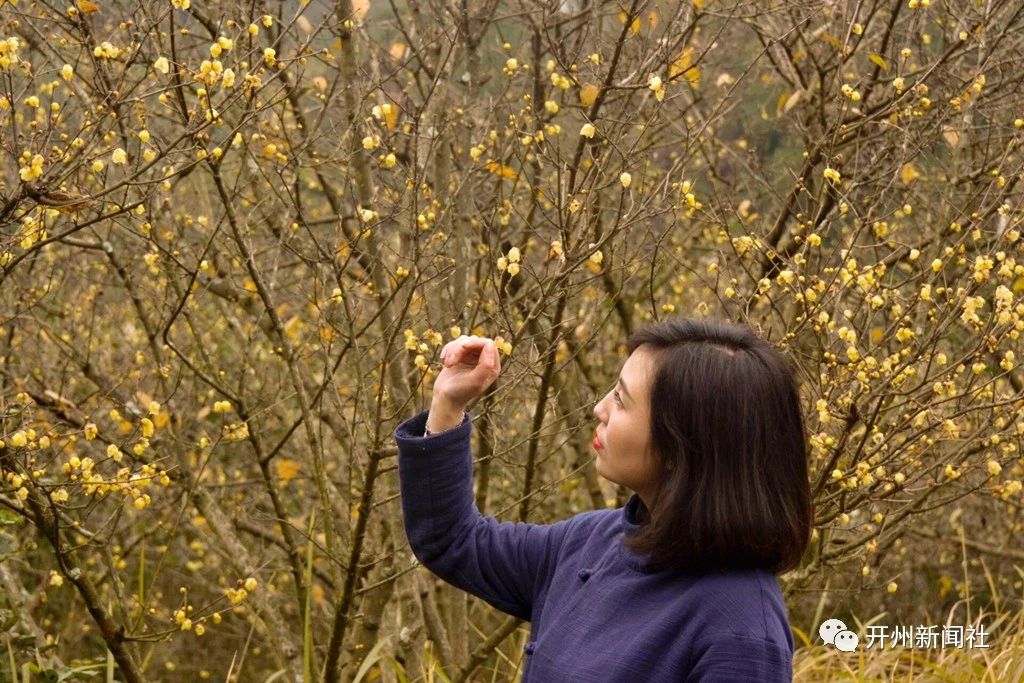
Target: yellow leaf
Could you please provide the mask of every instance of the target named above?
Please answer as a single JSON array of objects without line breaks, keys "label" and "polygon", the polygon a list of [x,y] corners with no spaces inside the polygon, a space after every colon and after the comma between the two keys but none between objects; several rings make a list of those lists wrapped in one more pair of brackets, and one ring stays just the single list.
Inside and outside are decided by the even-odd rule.
[{"label": "yellow leaf", "polygon": [[841,49],[842,46],[839,40],[828,32],[822,32],[822,39],[829,43],[833,47],[838,50]]},{"label": "yellow leaf", "polygon": [[960,140],[960,135],[954,128],[945,127],[942,134],[944,139],[951,148],[955,148],[959,146]]},{"label": "yellow leaf", "polygon": [[889,71],[889,66],[887,61],[880,54],[874,53],[869,53],[869,60],[887,72]]},{"label": "yellow leaf", "polygon": [[691,86],[695,89],[699,87],[700,79],[700,69],[692,65],[693,55],[693,47],[686,46],[675,59],[669,69],[669,81],[674,80],[678,75],[682,74],[689,82]]},{"label": "yellow leaf", "polygon": [[356,18],[360,21],[364,20],[370,8],[370,0],[353,0],[352,3],[353,11]]},{"label": "yellow leaf", "polygon": [[1017,294],[1024,292],[1024,275],[1016,279],[1013,284],[1011,288],[1014,293]]},{"label": "yellow leaf", "polygon": [[93,13],[99,10],[98,4],[89,0],[78,0],[77,4],[79,9],[84,13]]},{"label": "yellow leaf", "polygon": [[704,6],[704,0],[693,0],[694,7],[699,11],[703,10]]},{"label": "yellow leaf", "polygon": [[298,462],[287,458],[279,458],[275,460],[276,471],[278,478],[286,482],[292,480],[300,471],[301,467]]},{"label": "yellow leaf", "polygon": [[[638,33],[641,29],[641,22],[638,16],[633,19],[630,25],[630,31],[634,33]],[[618,14],[618,18],[620,23],[624,24],[628,18],[628,14],[624,11],[620,11]]]},{"label": "yellow leaf", "polygon": [[911,163],[907,163],[903,165],[901,172],[901,180],[905,185],[909,185],[921,176],[921,175]]},{"label": "yellow leaf", "polygon": [[780,96],[777,102],[776,109],[777,113],[777,117],[781,116],[784,107],[788,99],[789,95],[784,92]]},{"label": "yellow leaf", "polygon": [[389,53],[392,59],[399,62],[405,59],[407,46],[401,42],[392,42],[389,48]]},{"label": "yellow leaf", "polygon": [[300,316],[296,315],[286,322],[284,330],[290,339],[297,341],[302,330],[302,322]]},{"label": "yellow leaf", "polygon": [[871,329],[870,336],[870,340],[872,344],[878,344],[881,340],[883,336],[884,328],[880,326],[876,326]]},{"label": "yellow leaf", "polygon": [[797,90],[792,93],[783,93],[780,97],[777,103],[777,117],[780,117],[791,110],[801,98],[801,91]]},{"label": "yellow leaf", "polygon": [[493,174],[502,178],[513,180],[518,178],[517,172],[511,167],[490,160],[486,165],[487,170]]},{"label": "yellow leaf", "polygon": [[581,89],[579,94],[580,100],[583,105],[588,107],[592,105],[596,99],[600,91],[597,85],[590,84],[586,84]]}]

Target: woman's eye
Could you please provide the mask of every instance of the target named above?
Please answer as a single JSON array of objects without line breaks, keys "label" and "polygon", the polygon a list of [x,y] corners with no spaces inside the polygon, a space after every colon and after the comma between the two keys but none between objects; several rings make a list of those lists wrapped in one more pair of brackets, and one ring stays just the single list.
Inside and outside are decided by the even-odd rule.
[{"label": "woman's eye", "polygon": [[622,406],[622,401],[620,396],[616,389],[614,392],[613,390],[613,395],[618,403]]}]

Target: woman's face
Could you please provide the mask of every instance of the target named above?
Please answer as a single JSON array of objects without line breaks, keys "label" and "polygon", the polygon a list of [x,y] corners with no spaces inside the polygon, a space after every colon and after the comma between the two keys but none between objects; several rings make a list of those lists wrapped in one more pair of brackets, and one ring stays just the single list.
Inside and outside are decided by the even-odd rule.
[{"label": "woman's face", "polygon": [[596,429],[598,443],[593,444],[597,452],[596,467],[598,474],[613,482],[627,487],[638,493],[649,510],[658,479],[657,465],[650,447],[650,421],[649,390],[654,371],[654,358],[640,346],[625,361],[615,387],[598,402],[593,411],[600,423]]}]

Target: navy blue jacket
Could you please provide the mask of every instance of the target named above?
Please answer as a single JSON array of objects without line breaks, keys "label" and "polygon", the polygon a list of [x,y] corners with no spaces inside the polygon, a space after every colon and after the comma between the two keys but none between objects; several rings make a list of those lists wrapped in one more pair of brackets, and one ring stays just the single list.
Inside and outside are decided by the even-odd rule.
[{"label": "navy blue jacket", "polygon": [[531,622],[530,640],[525,648],[523,683],[566,681],[593,683],[680,681],[773,683],[792,680],[793,639],[780,587],[774,574],[756,570],[689,576],[649,570],[643,557],[634,555],[619,541],[623,534],[636,533],[647,512],[635,493],[622,508],[588,511],[549,525],[495,520],[481,514],[474,503],[471,440],[472,416],[467,412],[460,427],[424,438],[427,410],[402,422],[395,430],[404,523],[412,551],[422,564],[447,582],[482,599],[503,612]]}]

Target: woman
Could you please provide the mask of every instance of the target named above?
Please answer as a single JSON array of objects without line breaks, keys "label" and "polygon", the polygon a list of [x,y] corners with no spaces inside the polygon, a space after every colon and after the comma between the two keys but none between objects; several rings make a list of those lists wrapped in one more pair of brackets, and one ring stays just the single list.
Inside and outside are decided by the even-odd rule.
[{"label": "woman", "polygon": [[784,358],[748,327],[712,320],[673,319],[648,326],[628,339],[628,355],[614,388],[595,405],[597,473],[634,491],[624,508],[587,511],[551,525],[505,522],[482,516],[475,506],[472,487],[471,417],[465,407],[499,377],[501,363],[493,340],[467,335],[447,344],[440,352],[444,366],[434,383],[431,407],[396,427],[404,522],[413,553],[431,572],[507,613],[532,622],[522,681],[730,681],[792,681],[793,638],[776,574],[797,567],[809,539],[812,521],[804,429],[797,386]]}]

